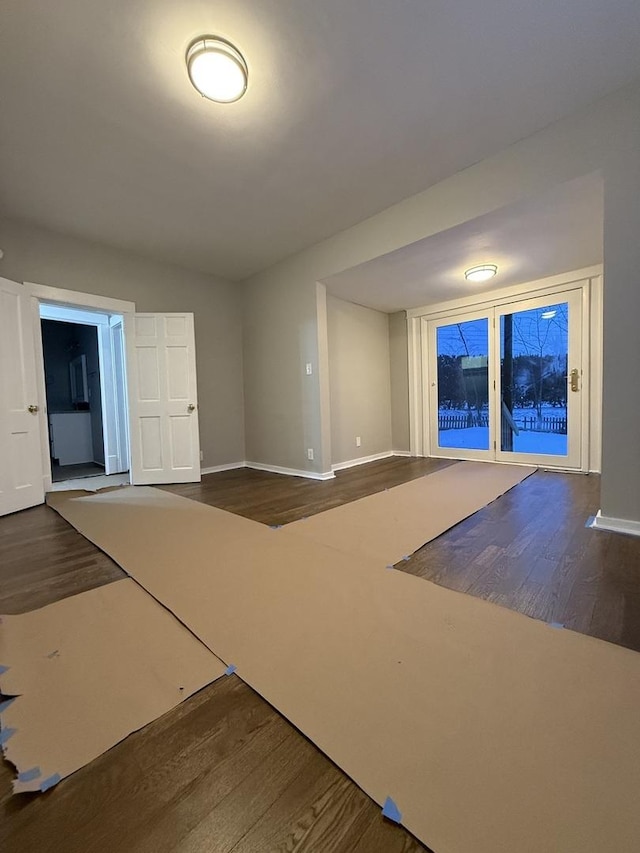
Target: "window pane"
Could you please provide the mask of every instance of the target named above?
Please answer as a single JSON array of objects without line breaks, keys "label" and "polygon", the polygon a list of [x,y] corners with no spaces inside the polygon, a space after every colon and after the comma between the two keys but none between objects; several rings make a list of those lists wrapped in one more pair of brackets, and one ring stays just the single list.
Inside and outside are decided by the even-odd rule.
[{"label": "window pane", "polygon": [[441,448],[451,448],[489,450],[488,389],[488,318],[437,327],[438,421],[438,443]]},{"label": "window pane", "polygon": [[567,384],[568,362],[568,303],[564,303],[503,315],[500,320],[501,346],[501,450],[511,452],[563,456],[567,456]]}]

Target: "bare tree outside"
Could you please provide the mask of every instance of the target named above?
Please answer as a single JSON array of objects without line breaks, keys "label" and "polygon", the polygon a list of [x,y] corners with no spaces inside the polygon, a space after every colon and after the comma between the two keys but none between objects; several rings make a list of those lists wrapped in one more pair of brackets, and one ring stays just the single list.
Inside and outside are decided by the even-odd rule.
[{"label": "bare tree outside", "polygon": [[567,345],[568,325],[568,305],[564,303],[545,308],[512,314],[512,331],[514,358],[513,381],[513,396],[523,404],[530,404],[534,408],[540,428],[543,422],[543,405],[566,406]]}]

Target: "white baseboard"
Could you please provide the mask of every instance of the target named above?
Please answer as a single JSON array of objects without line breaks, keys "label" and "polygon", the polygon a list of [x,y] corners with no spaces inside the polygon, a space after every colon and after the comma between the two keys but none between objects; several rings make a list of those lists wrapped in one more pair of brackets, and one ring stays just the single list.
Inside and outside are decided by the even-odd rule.
[{"label": "white baseboard", "polygon": [[295,476],[317,480],[328,480],[334,478],[334,471],[324,472],[315,472],[289,468],[246,461],[243,465],[252,469],[282,474],[290,476]]},{"label": "white baseboard", "polygon": [[392,450],[380,453],[366,456],[334,464],[331,467],[332,471],[337,471],[383,459],[396,455]]},{"label": "white baseboard", "polygon": [[412,457],[410,451],[388,451],[354,459],[332,465],[332,471],[337,471],[347,469],[352,467],[387,458],[394,457]]},{"label": "white baseboard", "polygon": [[411,453],[407,451],[388,451],[332,465],[330,472],[313,472],[300,469],[294,469],[278,466],[248,461],[243,461],[204,468],[200,469],[202,475],[227,471],[245,467],[253,469],[292,476],[297,476],[317,480],[327,480],[335,478],[334,472],[370,462],[396,456],[410,457]]},{"label": "white baseboard", "polygon": [[634,536],[640,536],[640,521],[621,519],[603,516],[600,509],[597,514],[588,521],[586,526],[591,528],[621,533]]},{"label": "white baseboard", "polygon": [[238,469],[239,468],[247,467],[247,463],[243,461],[238,462],[225,464],[216,466],[212,466],[200,469],[202,475],[221,472]]}]

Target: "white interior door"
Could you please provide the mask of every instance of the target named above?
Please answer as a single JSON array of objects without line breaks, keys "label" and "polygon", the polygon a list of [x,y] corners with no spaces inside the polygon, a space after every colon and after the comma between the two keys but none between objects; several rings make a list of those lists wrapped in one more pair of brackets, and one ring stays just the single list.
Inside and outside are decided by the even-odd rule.
[{"label": "white interior door", "polygon": [[107,459],[107,441],[109,445],[109,454],[106,474],[122,473],[129,470],[129,439],[126,385],[124,329],[124,321],[121,315],[109,317],[109,328],[104,332],[109,334],[109,345],[104,347],[109,355],[109,380],[104,379],[105,395],[103,410],[108,412],[111,419],[109,434],[105,433],[105,459]]},{"label": "white interior door", "polygon": [[125,315],[125,333],[129,405],[131,482],[138,485],[162,483],[195,482],[201,479],[197,399],[194,326],[193,313],[149,314]]},{"label": "white interior door", "polygon": [[30,296],[20,284],[0,278],[0,516],[42,503],[44,499],[43,471],[41,454],[36,371],[30,300]]},{"label": "white interior door", "polygon": [[100,373],[100,383],[105,475],[123,473],[129,470],[129,455],[128,451],[126,385],[124,375],[124,349],[123,318],[119,315],[114,316],[104,315],[103,322],[97,326]]}]

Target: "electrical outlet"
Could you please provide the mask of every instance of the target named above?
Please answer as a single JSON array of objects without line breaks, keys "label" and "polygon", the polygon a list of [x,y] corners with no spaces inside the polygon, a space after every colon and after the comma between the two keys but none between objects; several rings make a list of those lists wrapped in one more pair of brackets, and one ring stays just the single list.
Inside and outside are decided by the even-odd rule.
[{"label": "electrical outlet", "polygon": [[306,363],[305,367],[306,371],[306,375],[312,375],[312,363]]},{"label": "electrical outlet", "polygon": [[309,448],[307,451],[307,457],[309,461],[313,461],[314,457],[314,453],[313,448]]},{"label": "electrical outlet", "polygon": [[361,438],[360,436],[356,436],[355,443],[356,443],[356,447],[360,447],[361,445]]}]

